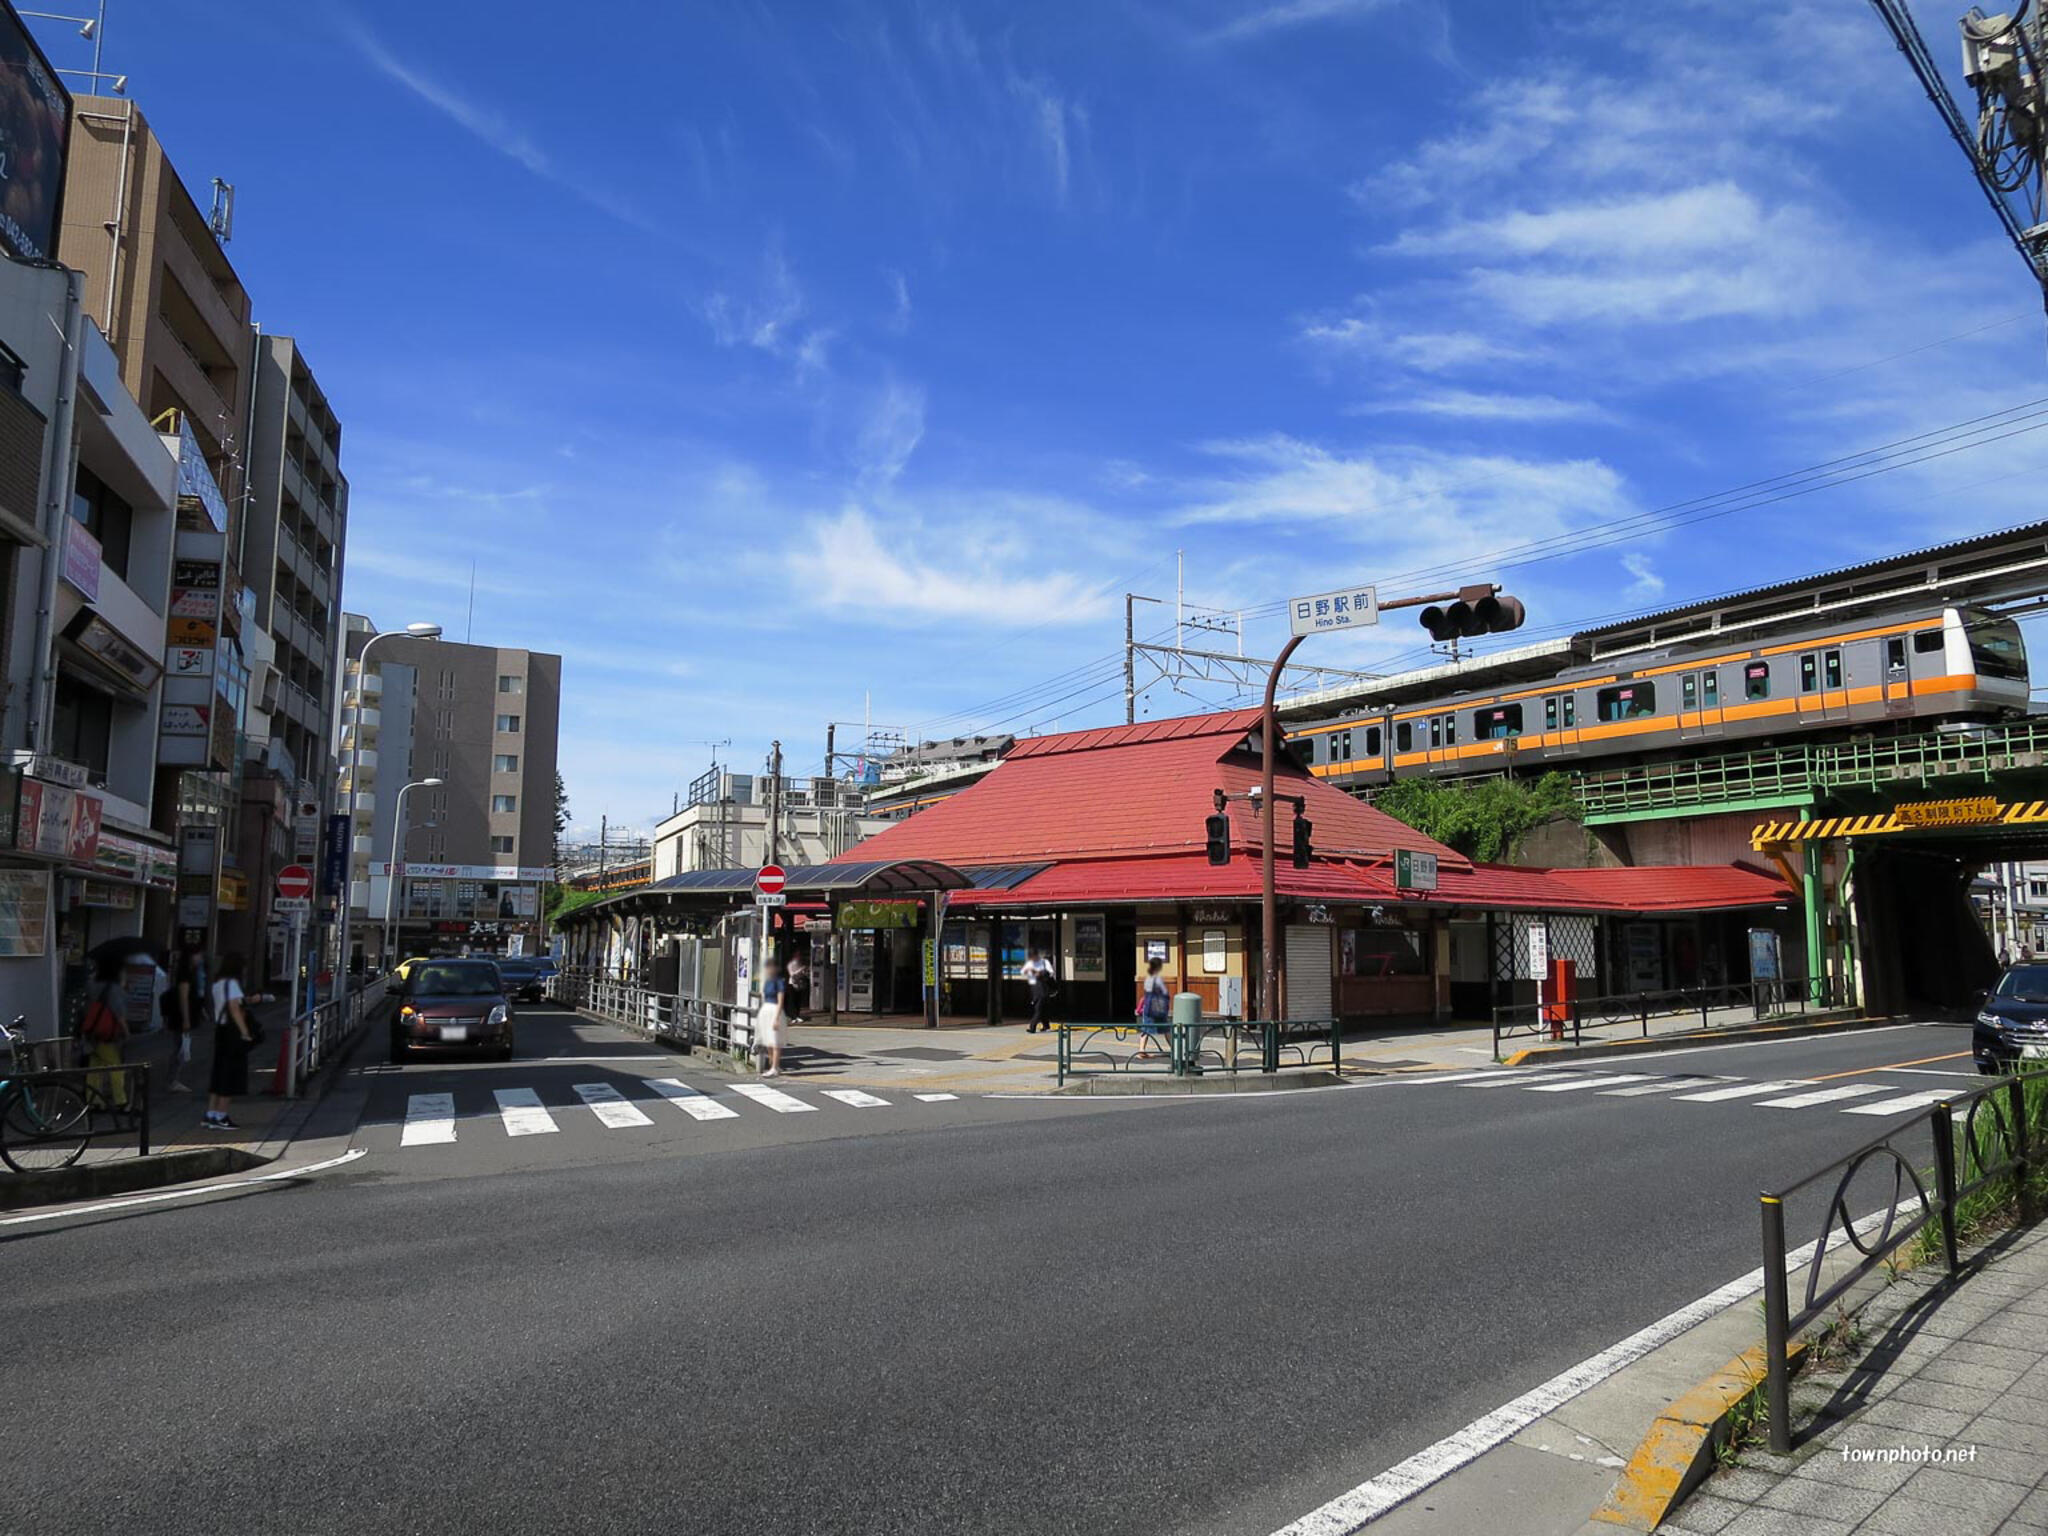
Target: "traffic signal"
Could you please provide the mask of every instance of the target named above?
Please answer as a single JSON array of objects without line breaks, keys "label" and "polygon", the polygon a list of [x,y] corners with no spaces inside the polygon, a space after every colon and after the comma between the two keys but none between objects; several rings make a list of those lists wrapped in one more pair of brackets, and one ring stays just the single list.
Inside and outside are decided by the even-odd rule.
[{"label": "traffic signal", "polygon": [[1213,814],[1206,818],[1206,830],[1208,862],[1213,865],[1226,865],[1231,859],[1231,819],[1225,814]]},{"label": "traffic signal", "polygon": [[1297,810],[1293,823],[1293,851],[1292,858],[1294,867],[1302,869],[1310,868],[1312,823]]},{"label": "traffic signal", "polygon": [[1520,627],[1526,618],[1524,606],[1519,599],[1496,592],[1491,586],[1482,584],[1461,589],[1457,599],[1447,604],[1426,606],[1419,615],[1420,622],[1434,640],[1445,641],[1511,631]]}]

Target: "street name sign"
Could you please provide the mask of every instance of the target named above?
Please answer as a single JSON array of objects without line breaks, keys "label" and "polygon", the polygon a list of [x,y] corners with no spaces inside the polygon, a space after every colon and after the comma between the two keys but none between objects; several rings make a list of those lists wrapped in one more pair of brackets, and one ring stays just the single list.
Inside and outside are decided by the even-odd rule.
[{"label": "street name sign", "polygon": [[781,907],[786,905],[787,897],[784,893],[778,892],[770,893],[765,891],[757,893],[756,902],[759,907]]},{"label": "street name sign", "polygon": [[274,898],[271,909],[274,915],[294,916],[302,917],[310,911],[311,902],[309,897],[281,897]]},{"label": "street name sign", "polygon": [[1297,637],[1325,632],[1358,629],[1376,625],[1379,619],[1376,587],[1362,586],[1328,593],[1292,598],[1288,603],[1292,634]]}]

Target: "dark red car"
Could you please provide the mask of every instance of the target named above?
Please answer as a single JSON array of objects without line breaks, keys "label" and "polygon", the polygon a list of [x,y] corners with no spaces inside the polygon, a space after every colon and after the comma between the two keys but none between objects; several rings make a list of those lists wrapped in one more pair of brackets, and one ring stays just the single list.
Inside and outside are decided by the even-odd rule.
[{"label": "dark red car", "polygon": [[431,959],[415,964],[396,992],[390,1039],[392,1062],[401,1064],[414,1049],[442,1049],[476,1051],[510,1061],[515,1049],[513,1011],[496,963],[486,959]]}]

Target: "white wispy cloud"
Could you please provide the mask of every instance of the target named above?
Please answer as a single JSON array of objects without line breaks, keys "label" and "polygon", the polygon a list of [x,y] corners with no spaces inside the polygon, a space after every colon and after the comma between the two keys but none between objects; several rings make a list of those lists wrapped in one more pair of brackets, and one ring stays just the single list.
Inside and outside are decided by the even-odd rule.
[{"label": "white wispy cloud", "polygon": [[856,469],[862,485],[887,485],[897,480],[924,435],[926,398],[923,388],[891,378],[885,380],[859,432],[855,448]]},{"label": "white wispy cloud", "polygon": [[888,282],[892,305],[885,327],[891,334],[899,335],[906,334],[910,328],[913,316],[913,304],[906,277],[899,269],[885,269],[884,275]]},{"label": "white wispy cloud", "polygon": [[702,307],[714,341],[721,347],[750,347],[790,365],[799,381],[827,372],[835,331],[832,327],[802,324],[807,312],[805,295],[781,248],[771,245],[764,258],[752,293],[739,295],[724,289],[712,292]]},{"label": "white wispy cloud", "polygon": [[1546,394],[1490,393],[1453,389],[1420,392],[1351,406],[1348,413],[1362,415],[1413,415],[1471,421],[1516,422],[1612,421],[1612,413],[1591,400],[1562,398]]},{"label": "white wispy cloud", "polygon": [[1633,579],[1625,595],[1630,601],[1654,601],[1662,596],[1666,589],[1666,582],[1654,569],[1648,555],[1638,550],[1622,554],[1620,562],[1625,572]]},{"label": "white wispy cloud", "polygon": [[1284,0],[1238,16],[1206,33],[1206,41],[1226,43],[1243,40],[1319,22],[1363,15],[1384,8],[1392,0]]}]

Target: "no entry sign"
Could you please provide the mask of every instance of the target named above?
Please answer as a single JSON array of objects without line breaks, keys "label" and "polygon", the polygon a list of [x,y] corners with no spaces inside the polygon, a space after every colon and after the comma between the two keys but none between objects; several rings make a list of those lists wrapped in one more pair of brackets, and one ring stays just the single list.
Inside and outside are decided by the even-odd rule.
[{"label": "no entry sign", "polygon": [[310,897],[314,880],[307,866],[292,864],[284,867],[278,871],[275,882],[276,896],[289,901],[297,901]]},{"label": "no entry sign", "polygon": [[782,866],[771,864],[763,866],[758,870],[756,880],[757,890],[766,895],[778,895],[783,892],[786,884],[786,872]]}]

